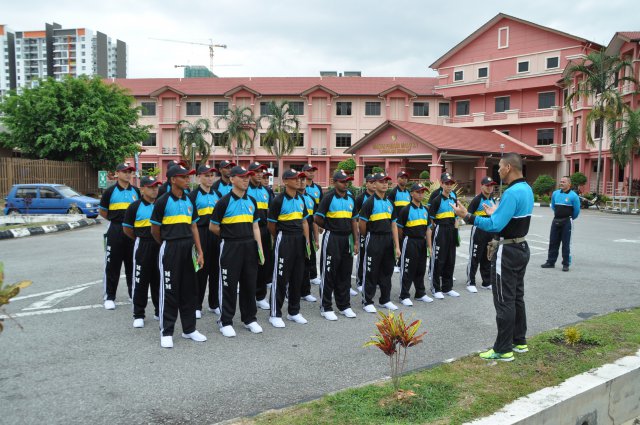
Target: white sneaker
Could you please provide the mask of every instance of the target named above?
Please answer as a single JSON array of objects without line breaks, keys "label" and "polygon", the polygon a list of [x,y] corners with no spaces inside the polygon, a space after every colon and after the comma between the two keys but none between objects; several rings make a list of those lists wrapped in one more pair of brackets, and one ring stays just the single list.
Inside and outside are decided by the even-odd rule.
[{"label": "white sneaker", "polygon": [[104,302],[104,308],[107,310],[115,310],[116,306],[115,307],[115,302],[111,300],[107,300],[105,301]]},{"label": "white sneaker", "polygon": [[350,288],[350,296],[354,296],[358,295],[358,291],[357,291],[352,288]]},{"label": "white sneaker", "polygon": [[297,314],[292,316],[292,315],[287,314],[287,319],[295,322],[301,324],[305,324],[309,322],[299,313]]},{"label": "white sneaker", "polygon": [[394,267],[394,273],[400,273],[400,268],[398,267]]},{"label": "white sneaker", "polygon": [[157,315],[154,315],[154,320],[159,321],[160,319],[161,318]]},{"label": "white sneaker", "polygon": [[262,327],[256,322],[255,321],[248,324],[245,324],[244,327],[252,332],[252,333],[257,334],[262,333],[263,331]]},{"label": "white sneaker", "polygon": [[416,299],[419,301],[420,301],[424,302],[429,303],[433,302],[433,298],[429,297],[428,295],[424,295],[423,297]]},{"label": "white sneaker", "polygon": [[456,277],[451,278],[454,280],[452,281],[456,281],[457,280]]},{"label": "white sneaker", "polygon": [[358,292],[362,293],[362,285],[361,285],[357,287]]},{"label": "white sneaker", "polygon": [[434,298],[437,299],[444,299],[444,296],[442,292],[434,292],[433,295]]},{"label": "white sneaker", "polygon": [[273,327],[278,328],[284,328],[285,326],[285,324],[281,317],[270,317],[269,320]]},{"label": "white sneaker", "polygon": [[144,320],[141,318],[136,318],[138,319],[134,319],[133,323],[133,327],[136,328],[143,328],[144,326]]},{"label": "white sneaker", "polygon": [[487,285],[489,286],[484,287],[486,286],[481,286],[481,288],[487,290],[491,291],[492,289],[492,285]]},{"label": "white sneaker", "polygon": [[220,330],[223,336],[228,337],[234,337],[236,336],[236,332],[235,331],[231,325],[226,325],[228,326],[224,326],[220,327]]},{"label": "white sneaker", "polygon": [[348,318],[354,318],[356,317],[356,313],[350,308],[340,311],[341,314]]},{"label": "white sneaker", "polygon": [[173,348],[173,340],[172,336],[161,336],[161,347],[166,348]]},{"label": "white sneaker", "polygon": [[207,340],[207,337],[200,333],[199,331],[195,330],[195,331],[189,334],[182,333],[182,337],[188,339],[190,339],[197,342],[203,342]]},{"label": "white sneaker", "polygon": [[476,286],[472,285],[467,285],[469,286],[466,286],[467,291],[471,293],[476,293],[478,292]]},{"label": "white sneaker", "polygon": [[460,295],[459,293],[453,290],[450,291],[443,294],[452,297],[459,297]]},{"label": "white sneaker", "polygon": [[310,302],[315,302],[318,300],[312,295],[310,294],[303,297],[301,298],[304,300]]},{"label": "white sneaker", "polygon": [[196,310],[195,313],[195,318],[197,319],[201,319],[202,315],[202,314],[201,310]]},{"label": "white sneaker", "polygon": [[321,279],[317,277],[315,278],[310,280],[310,283],[314,285],[320,285],[321,281]]},{"label": "white sneaker", "polygon": [[411,300],[408,298],[406,298],[401,300],[401,304],[403,304],[405,306],[413,306],[413,304]]},{"label": "white sneaker", "polygon": [[376,313],[377,311],[376,307],[372,304],[370,304],[363,307],[364,311],[370,313]]},{"label": "white sneaker", "polygon": [[266,297],[265,299],[256,301],[256,306],[261,309],[264,310],[268,310],[270,309],[270,305],[268,301],[267,303]]},{"label": "white sneaker", "polygon": [[337,321],[338,319],[336,315],[333,311],[329,311],[325,312],[321,312],[321,316],[330,321]]},{"label": "white sneaker", "polygon": [[389,310],[397,310],[398,308],[395,304],[390,301],[382,305],[381,306]]},{"label": "white sneaker", "polygon": [[214,309],[213,309],[209,307],[208,310],[219,316],[221,315],[221,312],[219,307]]}]

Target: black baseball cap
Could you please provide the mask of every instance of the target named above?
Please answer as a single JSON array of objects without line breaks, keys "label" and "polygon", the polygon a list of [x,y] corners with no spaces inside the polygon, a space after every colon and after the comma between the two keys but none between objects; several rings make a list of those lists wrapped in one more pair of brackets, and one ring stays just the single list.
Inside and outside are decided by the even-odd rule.
[{"label": "black baseball cap", "polygon": [[127,164],[122,163],[122,164],[117,165],[116,170],[117,171],[136,171],[136,168]]},{"label": "black baseball cap", "polygon": [[441,179],[440,177],[441,183],[444,183],[451,182],[455,183],[455,179],[452,177],[450,173],[446,172],[441,174]]},{"label": "black baseball cap", "polygon": [[202,165],[198,167],[196,175],[206,174],[210,173],[217,172],[217,169],[210,167],[206,165]]},{"label": "black baseball cap", "polygon": [[318,168],[309,163],[307,164],[305,164],[302,169],[303,172],[308,171],[314,171],[318,170]]},{"label": "black baseball cap", "polygon": [[375,181],[373,179],[373,174],[367,174],[365,177],[365,181],[367,182],[371,182]]},{"label": "black baseball cap", "polygon": [[491,177],[485,176],[481,181],[481,185],[485,185],[489,186],[493,185],[497,185],[498,183],[494,181]]},{"label": "black baseball cap", "polygon": [[251,171],[266,170],[267,168],[267,166],[256,161],[257,162],[253,162],[249,165],[248,170]]},{"label": "black baseball cap", "polygon": [[221,161],[218,167],[219,169],[224,168],[231,167],[235,167],[236,165],[236,163],[226,160],[222,160],[224,161]]},{"label": "black baseball cap", "polygon": [[182,166],[187,169],[187,165],[185,161],[181,160],[179,161],[173,160],[169,162],[167,166],[166,176],[169,177],[168,175],[169,171],[172,167],[178,166]]},{"label": "black baseball cap", "polygon": [[235,166],[231,169],[230,173],[230,177],[241,177],[253,175],[256,174],[252,171],[248,170],[245,168],[241,166]]},{"label": "black baseball cap", "polygon": [[341,181],[341,182],[354,180],[354,178],[346,173],[344,170],[338,170],[333,176],[333,180],[336,181]]},{"label": "black baseball cap", "polygon": [[265,171],[262,176],[263,178],[266,177],[273,176],[273,174],[267,171]]},{"label": "black baseball cap", "polygon": [[428,189],[426,186],[420,183],[414,183],[409,190],[410,192],[419,191],[427,191]]},{"label": "black baseball cap", "polygon": [[409,175],[406,171],[402,170],[404,171],[400,171],[397,175],[397,178],[403,177],[407,177],[408,179]]},{"label": "black baseball cap", "polygon": [[306,174],[303,172],[299,172],[294,169],[289,169],[283,173],[282,179],[291,179],[306,178]]},{"label": "black baseball cap", "polygon": [[167,171],[167,177],[169,178],[179,176],[186,176],[195,174],[197,172],[194,170],[190,170],[181,165],[176,165],[172,167]]},{"label": "black baseball cap", "polygon": [[371,181],[377,182],[378,181],[388,181],[392,179],[389,176],[382,172],[378,173],[372,174]]},{"label": "black baseball cap", "polygon": [[160,181],[155,178],[151,176],[145,176],[140,179],[140,185],[143,187],[151,187],[159,185],[163,184]]}]

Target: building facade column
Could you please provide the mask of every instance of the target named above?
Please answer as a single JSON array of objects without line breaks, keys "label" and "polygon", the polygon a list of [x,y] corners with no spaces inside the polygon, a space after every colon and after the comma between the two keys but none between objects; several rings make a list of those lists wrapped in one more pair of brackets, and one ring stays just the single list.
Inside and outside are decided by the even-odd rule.
[{"label": "building facade column", "polygon": [[430,179],[428,179],[432,182],[437,181],[439,180],[442,173],[443,168],[443,164],[439,164],[431,163],[429,166]]},{"label": "building facade column", "polygon": [[481,187],[481,182],[484,177],[488,175],[487,173],[488,167],[486,166],[486,162],[485,157],[480,157],[482,158],[478,158],[476,166],[474,167],[475,173],[475,194],[480,193]]}]

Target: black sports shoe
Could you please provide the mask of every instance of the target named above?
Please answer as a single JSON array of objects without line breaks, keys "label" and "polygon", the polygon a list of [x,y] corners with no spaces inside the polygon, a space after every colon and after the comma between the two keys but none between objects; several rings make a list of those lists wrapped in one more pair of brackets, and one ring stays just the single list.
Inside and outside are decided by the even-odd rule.
[{"label": "black sports shoe", "polygon": [[569,270],[569,266],[564,266],[563,264],[562,271],[564,272],[568,272]]},{"label": "black sports shoe", "polygon": [[554,264],[546,263],[545,263],[541,265],[541,268],[553,268],[555,267]]}]

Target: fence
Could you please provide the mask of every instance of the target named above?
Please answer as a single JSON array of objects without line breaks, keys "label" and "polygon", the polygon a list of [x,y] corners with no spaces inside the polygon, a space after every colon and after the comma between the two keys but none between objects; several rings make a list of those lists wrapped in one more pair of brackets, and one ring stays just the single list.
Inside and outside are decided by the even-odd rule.
[{"label": "fence", "polygon": [[6,196],[13,184],[44,183],[51,183],[66,184],[80,193],[85,194],[99,194],[97,172],[88,165],[80,162],[69,162],[46,160],[34,160],[19,158],[0,157],[0,196]]}]

